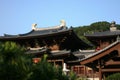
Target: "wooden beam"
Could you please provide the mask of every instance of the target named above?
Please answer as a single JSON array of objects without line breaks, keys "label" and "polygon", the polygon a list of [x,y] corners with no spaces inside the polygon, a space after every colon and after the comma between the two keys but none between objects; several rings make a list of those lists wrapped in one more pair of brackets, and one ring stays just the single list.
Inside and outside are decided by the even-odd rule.
[{"label": "wooden beam", "polygon": [[120,47],[120,43],[118,44],[116,44],[108,49],[102,51],[95,55],[89,57],[81,61],[80,64],[85,65],[83,64],[87,64],[94,61],[98,60],[103,57],[109,54],[113,51],[117,49],[118,51]]},{"label": "wooden beam", "polygon": [[55,59],[53,60],[48,60],[48,62],[55,62],[53,61],[58,62],[60,62],[61,61],[62,63],[63,59],[57,59],[59,60]]},{"label": "wooden beam", "polygon": [[120,68],[118,69],[102,69],[102,72],[120,72]]},{"label": "wooden beam", "polygon": [[113,61],[109,62],[106,62],[105,66],[106,64],[106,66],[111,65],[120,65],[120,61],[112,62]]}]

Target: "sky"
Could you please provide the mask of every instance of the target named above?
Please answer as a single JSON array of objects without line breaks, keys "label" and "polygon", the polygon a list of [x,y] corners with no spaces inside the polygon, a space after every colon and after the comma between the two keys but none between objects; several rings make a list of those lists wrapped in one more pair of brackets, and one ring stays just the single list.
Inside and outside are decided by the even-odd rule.
[{"label": "sky", "polygon": [[120,24],[120,0],[0,0],[0,36],[2,36],[5,34],[22,34],[31,31],[31,25],[34,23],[36,23],[38,28],[50,27],[53,26],[60,25],[60,20],[65,20],[68,27],[72,26],[75,27],[80,26],[89,25],[92,23],[102,21],[107,21],[109,22],[116,21],[117,24]]}]

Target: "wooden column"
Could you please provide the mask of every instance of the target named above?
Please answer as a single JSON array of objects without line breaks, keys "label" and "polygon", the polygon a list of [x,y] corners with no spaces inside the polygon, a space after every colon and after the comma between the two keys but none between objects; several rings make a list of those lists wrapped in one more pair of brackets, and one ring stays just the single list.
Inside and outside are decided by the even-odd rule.
[{"label": "wooden column", "polygon": [[56,66],[56,61],[54,59],[53,63],[54,61],[54,66]]},{"label": "wooden column", "polygon": [[101,65],[101,61],[98,62],[99,72],[99,80],[102,80],[102,70]]},{"label": "wooden column", "polygon": [[100,66],[99,67],[99,80],[102,80],[102,70]]},{"label": "wooden column", "polygon": [[103,76],[103,80],[105,80],[106,76],[105,78],[105,73],[103,74],[102,72]]},{"label": "wooden column", "polygon": [[88,76],[85,74],[87,73],[86,66],[84,64],[84,76]]},{"label": "wooden column", "polygon": [[92,68],[92,74],[93,80],[94,80],[94,70]]}]

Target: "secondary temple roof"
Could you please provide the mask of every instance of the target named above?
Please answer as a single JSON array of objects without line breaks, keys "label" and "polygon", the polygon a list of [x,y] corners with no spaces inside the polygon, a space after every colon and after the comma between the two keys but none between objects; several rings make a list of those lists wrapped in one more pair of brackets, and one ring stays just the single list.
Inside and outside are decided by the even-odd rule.
[{"label": "secondary temple roof", "polygon": [[89,37],[103,37],[116,36],[120,35],[120,30],[115,30],[117,31],[108,31],[100,32],[96,32],[92,34],[87,34],[84,36]]},{"label": "secondary temple roof", "polygon": [[92,34],[85,34],[86,37],[95,37],[93,38],[97,37],[95,38],[100,37],[107,37],[116,36],[120,35],[120,30],[117,29],[116,24],[114,21],[111,23],[110,30],[109,31],[99,32],[95,32]]},{"label": "secondary temple roof", "polygon": [[[118,40],[108,46],[94,53],[89,55],[85,58],[81,59],[81,62],[91,58],[91,57],[95,57],[95,56],[99,55],[107,50],[108,50],[119,43],[120,43],[120,40]],[[98,59],[104,56],[108,54],[107,52],[106,54],[99,56],[94,60]],[[98,58],[98,57],[99,57],[99,58]]]},{"label": "secondary temple roof", "polygon": [[[103,57],[104,59],[108,59],[108,56],[110,56],[110,54],[112,51],[115,51],[115,50],[112,50],[111,48],[115,49],[113,47],[115,47],[115,45],[116,45],[120,43],[120,39],[118,38],[117,41],[114,42],[108,46],[96,52],[96,51],[92,50],[91,51],[86,50],[86,51],[82,51],[82,52],[81,51],[74,54],[73,55],[79,58],[75,60],[69,61],[67,63],[69,64],[82,64],[83,65],[91,63],[93,65],[95,64],[93,63],[95,60],[98,60],[101,59]],[[116,56],[116,54],[114,54],[114,56]],[[91,66],[90,64],[89,66]],[[106,55],[108,55],[106,56]],[[113,57],[113,55],[112,56]],[[111,50],[110,50],[111,49]],[[107,57],[107,58],[106,58]]]}]

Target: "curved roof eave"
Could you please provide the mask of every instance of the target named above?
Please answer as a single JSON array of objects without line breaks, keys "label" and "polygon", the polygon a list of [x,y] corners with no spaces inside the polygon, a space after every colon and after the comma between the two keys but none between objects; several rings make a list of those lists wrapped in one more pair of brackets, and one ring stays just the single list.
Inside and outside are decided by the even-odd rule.
[{"label": "curved roof eave", "polygon": [[[49,32],[49,33],[43,33],[41,31],[39,32],[39,31],[35,31],[33,30],[27,33],[24,34],[18,34],[18,35],[9,35],[9,34],[5,34],[5,35],[0,37],[0,40],[4,40],[4,39],[18,39],[19,38],[19,39],[23,39],[24,38],[38,37],[38,36],[41,36],[42,37],[42,36],[50,36],[50,35],[61,34],[61,33],[66,33],[73,30],[72,29],[65,29],[65,30],[53,31],[53,32]],[[42,33],[42,34],[41,33]]]},{"label": "curved roof eave", "polygon": [[100,54],[103,52],[107,50],[117,44],[120,43],[120,41],[116,40],[118,41],[116,41],[110,45],[106,47],[103,49],[99,50],[99,51],[87,56],[87,57],[80,60],[81,65],[82,64],[86,64],[95,60],[96,59],[93,60],[89,60],[99,55],[103,55],[101,56],[99,56],[99,58],[104,56],[106,54]]}]

